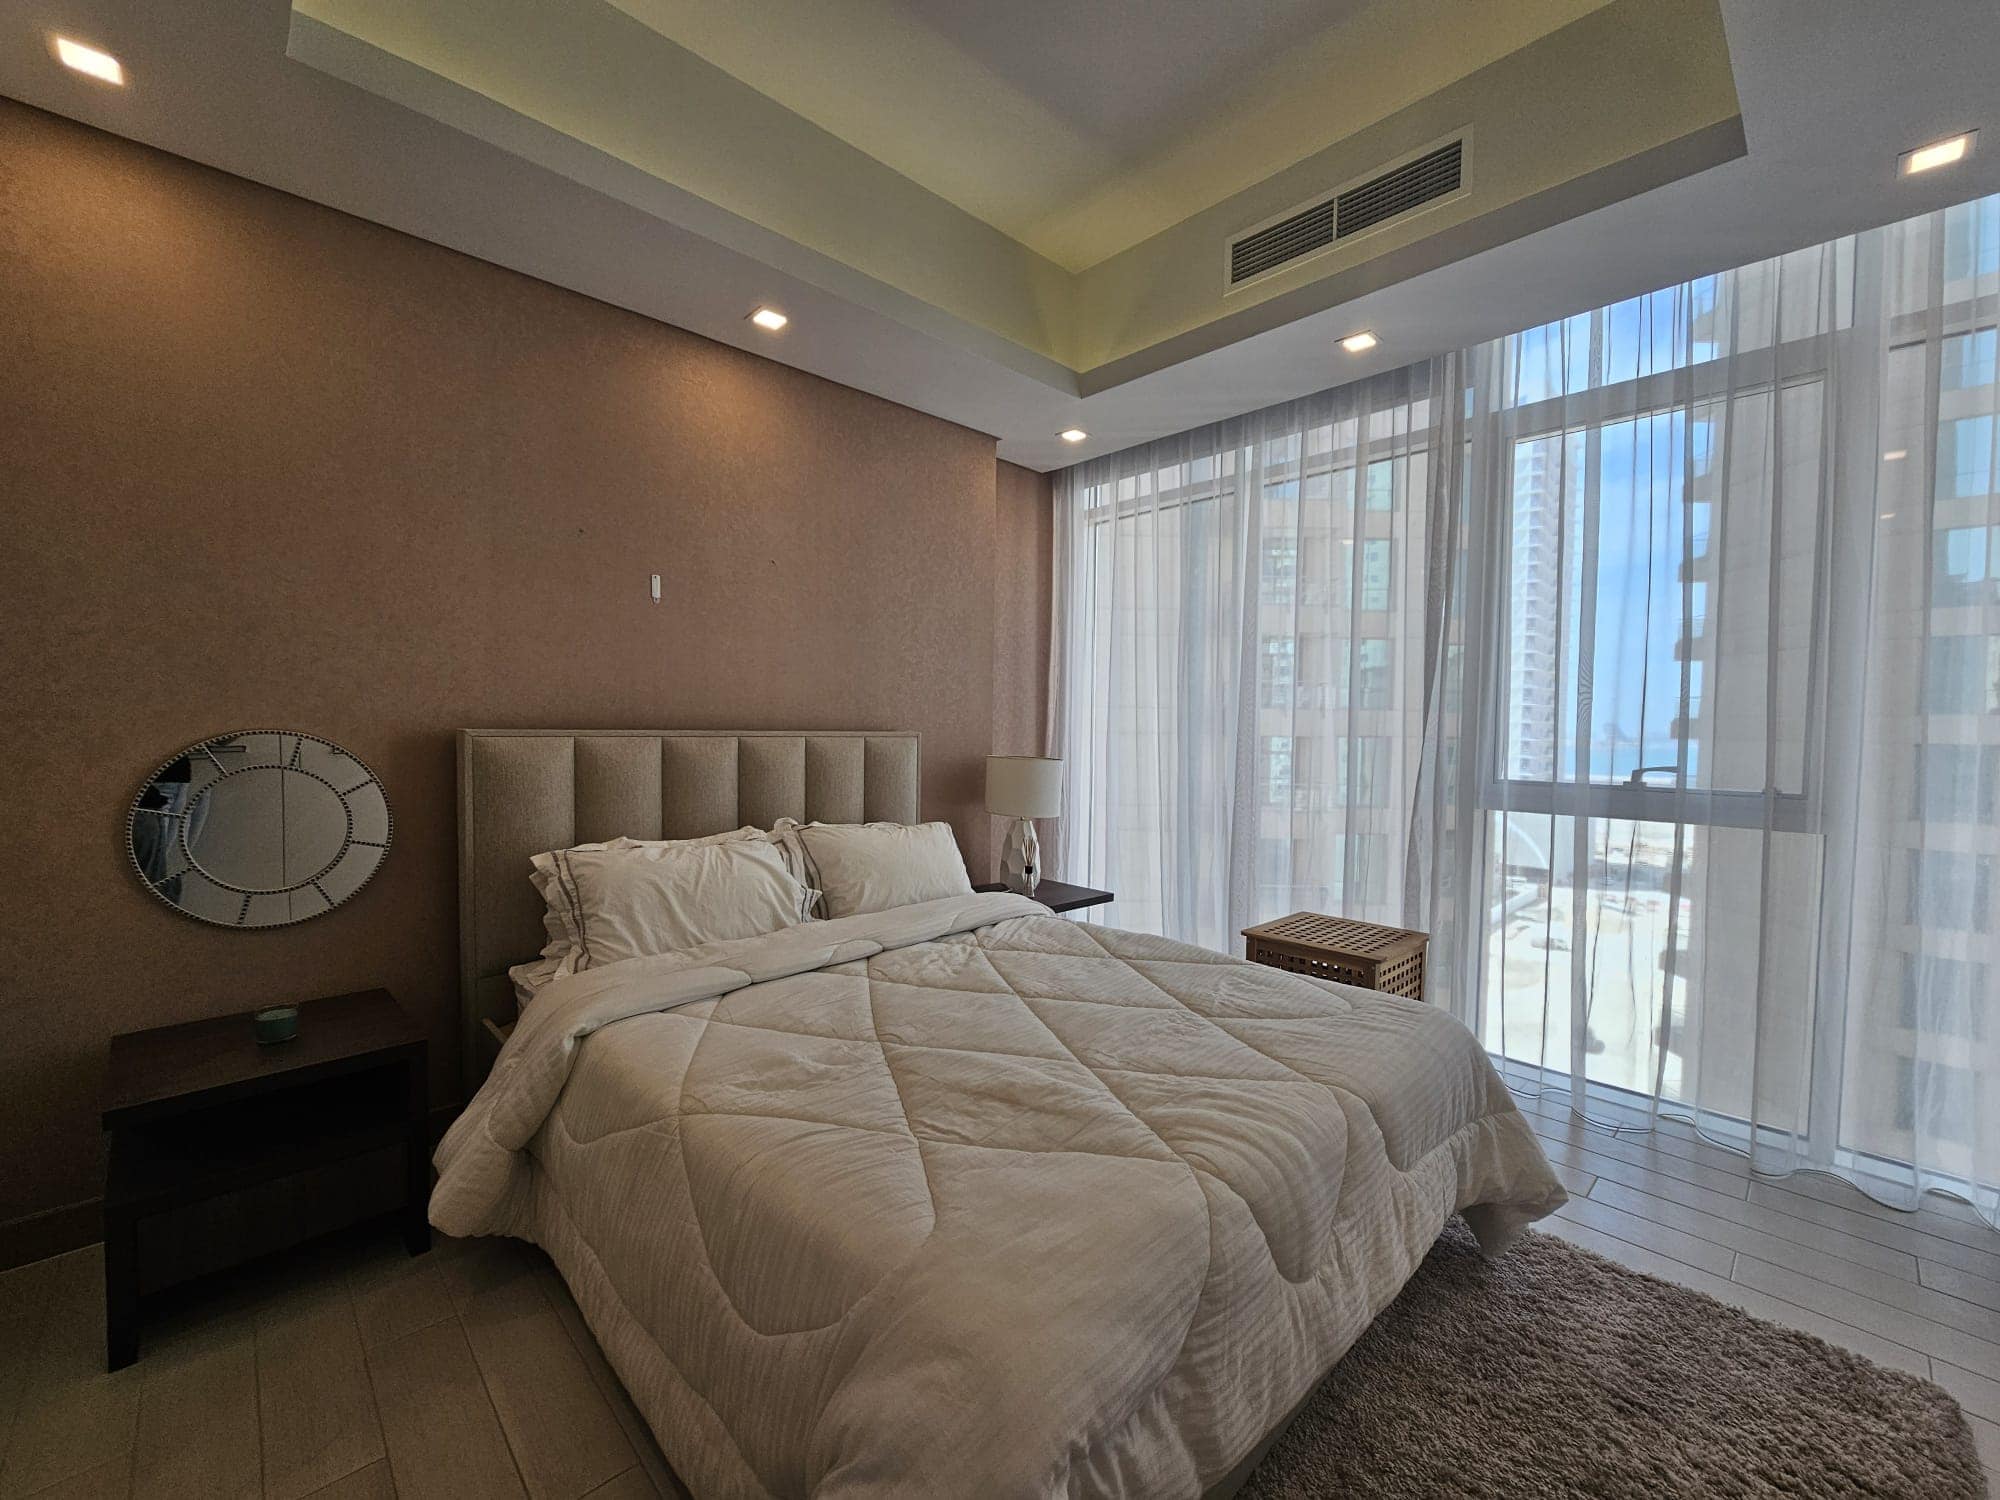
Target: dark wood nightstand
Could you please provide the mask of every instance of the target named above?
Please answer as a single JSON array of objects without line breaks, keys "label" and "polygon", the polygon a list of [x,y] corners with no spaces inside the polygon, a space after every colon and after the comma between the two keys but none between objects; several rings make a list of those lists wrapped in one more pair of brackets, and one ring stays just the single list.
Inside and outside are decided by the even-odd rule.
[{"label": "dark wood nightstand", "polygon": [[[1063,913],[1110,903],[1115,899],[1114,893],[1043,878],[1038,884],[1032,898],[1048,907],[1055,913]],[[1012,889],[1002,883],[987,883],[974,886],[975,891],[986,892],[1006,891]]]},{"label": "dark wood nightstand", "polygon": [[136,1359],[141,1300],[152,1293],[373,1217],[400,1212],[406,1246],[413,1256],[430,1248],[427,1204],[430,1181],[426,1037],[384,989],[303,1002],[294,1040],[260,1047],[248,1013],[120,1035],[112,1039],[102,1121],[110,1139],[104,1206],[108,1368],[116,1370]]}]

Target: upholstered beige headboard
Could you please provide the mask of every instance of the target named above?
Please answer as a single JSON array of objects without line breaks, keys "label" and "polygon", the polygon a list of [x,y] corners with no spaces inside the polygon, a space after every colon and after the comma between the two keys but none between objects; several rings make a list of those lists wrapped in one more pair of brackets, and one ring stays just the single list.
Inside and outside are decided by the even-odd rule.
[{"label": "upholstered beige headboard", "polygon": [[780,817],[831,822],[919,821],[920,737],[913,732],[461,730],[458,745],[462,1061],[467,1098],[485,1076],[497,1045],[486,1024],[507,1025],[516,1014],[508,967],[535,958],[545,942],[541,900],[528,881],[531,857],[538,852],[622,836],[645,838],[697,837],[751,824],[767,827]]}]

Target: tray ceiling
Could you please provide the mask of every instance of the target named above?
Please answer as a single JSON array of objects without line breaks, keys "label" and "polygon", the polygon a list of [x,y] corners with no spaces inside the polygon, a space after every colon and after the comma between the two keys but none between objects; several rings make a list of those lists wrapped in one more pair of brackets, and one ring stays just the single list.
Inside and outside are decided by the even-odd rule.
[{"label": "tray ceiling", "polygon": [[1239,0],[1230,4],[1163,4],[1156,0],[1014,0],[827,0],[807,6],[788,0],[614,0],[631,17],[1071,272],[1095,264],[1600,7],[1598,0]]},{"label": "tray ceiling", "polygon": [[[1919,180],[1895,176],[1895,153],[1987,120],[2000,59],[2000,8],[1946,0],[1519,0],[1250,0],[1231,6],[1116,0],[1093,6],[953,0],[565,0],[20,0],[0,22],[0,92],[997,435],[1002,456],[1043,469],[1287,398],[1654,287],[2000,188],[2000,151]],[[1230,291],[1223,276],[1229,240],[1447,136],[1469,140],[1467,190]],[[108,49],[126,65],[122,89],[77,77],[50,56],[58,33]],[[761,302],[792,317],[776,337],[745,321]],[[1381,336],[1366,355],[1343,354],[1338,339],[1364,327]]]}]

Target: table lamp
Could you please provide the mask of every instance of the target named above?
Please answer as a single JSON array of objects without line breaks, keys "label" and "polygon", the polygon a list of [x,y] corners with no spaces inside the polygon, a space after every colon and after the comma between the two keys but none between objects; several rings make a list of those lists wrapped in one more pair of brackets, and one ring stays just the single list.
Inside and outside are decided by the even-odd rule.
[{"label": "table lamp", "polygon": [[1063,772],[1060,759],[1025,756],[988,756],[986,763],[986,806],[991,814],[1015,819],[1008,831],[1002,849],[1002,878],[1011,889],[1032,896],[1041,876],[1037,834],[1032,819],[1057,817],[1061,812]]}]

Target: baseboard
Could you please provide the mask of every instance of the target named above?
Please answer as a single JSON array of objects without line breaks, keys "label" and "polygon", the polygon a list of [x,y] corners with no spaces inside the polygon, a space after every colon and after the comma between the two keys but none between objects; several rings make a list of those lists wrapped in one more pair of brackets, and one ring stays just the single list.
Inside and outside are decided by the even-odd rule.
[{"label": "baseboard", "polygon": [[94,1198],[47,1210],[0,1223],[0,1271],[94,1244],[102,1239],[102,1199]]},{"label": "baseboard", "polygon": [[[0,1222],[0,1272],[97,1243],[103,1238],[101,1197],[93,1198]],[[463,1107],[455,1102],[435,1107],[430,1111],[430,1133],[433,1147]]]}]

